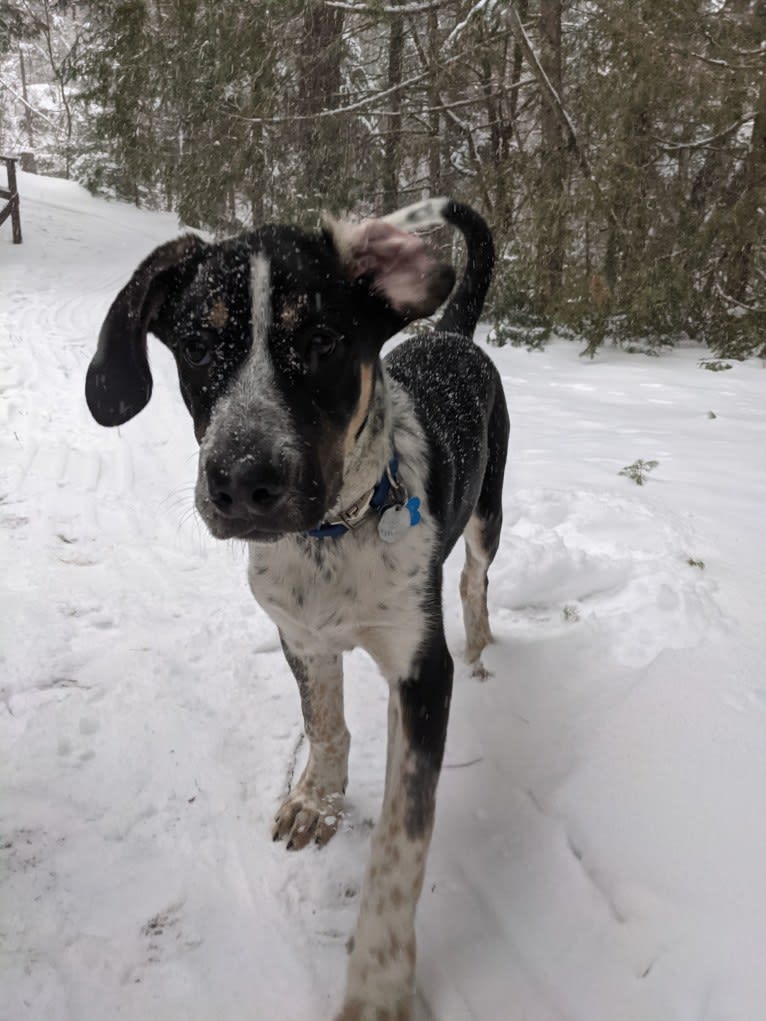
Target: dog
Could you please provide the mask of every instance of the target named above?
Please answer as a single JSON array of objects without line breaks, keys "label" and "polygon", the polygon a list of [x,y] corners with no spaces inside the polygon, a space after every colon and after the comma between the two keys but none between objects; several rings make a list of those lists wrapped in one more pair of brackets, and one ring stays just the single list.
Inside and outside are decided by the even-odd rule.
[{"label": "dog", "polygon": [[[467,639],[466,659],[482,675],[481,652],[491,639],[487,610],[487,572],[499,545],[509,421],[502,385],[494,364],[472,339],[494,268],[494,249],[489,228],[472,208],[448,199],[429,199],[384,217],[355,223],[328,219],[316,234],[274,225],[212,245],[190,234],[160,246],[142,262],[108,311],[86,379],[86,402],[98,423],[112,427],[128,421],[148,403],[152,388],[146,337],[154,333],[175,355],[182,396],[191,414],[200,448],[195,505],[213,537],[249,543],[248,581],[254,597],[277,625],[287,662],[298,684],[310,754],[305,770],[276,814],[272,835],[292,849],[328,842],[338,828],[346,785],[350,736],[344,719],[342,653],[361,645],[377,663],[390,688],[384,797],[349,949],[346,992],[338,1021],[399,1021],[410,1018],[415,978],[415,917],[433,825],[436,789],[444,750],[453,674],[442,618],[442,565],[461,535],[467,552],[460,585]],[[456,273],[430,253],[417,230],[447,223],[463,233],[468,251],[465,270],[434,330],[402,342],[382,362],[381,345],[409,323],[434,314],[454,289]]]}]

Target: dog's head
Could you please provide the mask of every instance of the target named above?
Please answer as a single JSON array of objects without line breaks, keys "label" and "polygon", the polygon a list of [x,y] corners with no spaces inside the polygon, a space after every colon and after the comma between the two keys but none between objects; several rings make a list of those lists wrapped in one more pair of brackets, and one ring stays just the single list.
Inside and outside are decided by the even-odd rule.
[{"label": "dog's head", "polygon": [[365,422],[375,384],[379,353],[383,342],[412,320],[431,314],[448,295],[455,280],[451,267],[436,262],[419,239],[377,219],[355,224],[332,222],[321,233],[308,234],[294,228],[272,226],[214,245],[189,235],[159,247],[142,263],[109,309],[86,379],[86,399],[94,418],[104,426],[122,425],[149,402],[152,386],[145,338],[150,331],[171,349],[176,360],[182,396],[191,414],[200,448],[196,504],[214,537],[268,541],[318,525],[339,494],[345,462]]}]

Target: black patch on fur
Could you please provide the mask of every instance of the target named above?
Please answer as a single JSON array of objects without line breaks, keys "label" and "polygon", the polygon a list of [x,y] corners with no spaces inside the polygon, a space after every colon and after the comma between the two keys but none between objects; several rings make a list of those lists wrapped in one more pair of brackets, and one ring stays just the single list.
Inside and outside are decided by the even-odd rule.
[{"label": "black patch on fur", "polygon": [[448,555],[478,504],[483,516],[494,515],[498,534],[497,520],[502,518],[500,505],[509,431],[508,413],[499,373],[490,359],[472,340],[453,334],[437,333],[420,335],[398,346],[384,359],[388,372],[410,395],[428,443],[429,476],[427,486],[429,509],[440,525],[443,560]]},{"label": "black patch on fur", "polygon": [[311,726],[312,718],[311,693],[311,684],[308,669],[305,663],[288,645],[280,630],[280,640],[286,660],[298,684],[305,729],[309,731]]},{"label": "black patch on fur", "polygon": [[[421,838],[432,826],[435,804],[435,794],[445,746],[453,677],[453,662],[447,647],[440,622],[427,636],[414,667],[412,676],[401,683],[399,687],[403,731],[409,748],[414,757],[414,768],[406,776],[406,795],[405,828],[410,839]],[[436,589],[431,600],[440,602],[440,589]]]}]

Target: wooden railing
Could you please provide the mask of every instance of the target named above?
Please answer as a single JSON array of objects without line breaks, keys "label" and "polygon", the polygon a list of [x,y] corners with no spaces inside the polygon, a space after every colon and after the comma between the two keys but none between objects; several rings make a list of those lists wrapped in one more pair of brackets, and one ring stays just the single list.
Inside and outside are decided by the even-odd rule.
[{"label": "wooden railing", "polygon": [[6,165],[8,189],[0,188],[0,200],[6,199],[6,204],[0,207],[0,226],[10,216],[12,224],[13,244],[20,244],[22,240],[19,200],[16,178],[16,157],[0,156],[0,161]]}]

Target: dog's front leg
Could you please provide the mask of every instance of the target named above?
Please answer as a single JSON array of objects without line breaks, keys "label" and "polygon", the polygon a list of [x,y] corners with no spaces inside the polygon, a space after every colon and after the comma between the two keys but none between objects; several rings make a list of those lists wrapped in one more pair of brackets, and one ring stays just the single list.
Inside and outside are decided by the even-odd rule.
[{"label": "dog's front leg", "polygon": [[310,746],[308,762],[302,775],[278,811],[272,829],[273,839],[287,839],[287,849],[301,849],[311,841],[324,845],[334,834],[338,826],[346,784],[350,736],[344,720],[342,659],[340,655],[297,653],[280,632],[284,653],[299,686],[305,730]]},{"label": "dog's front leg", "polygon": [[[415,975],[415,912],[423,881],[427,853],[433,826],[436,789],[444,750],[452,683],[453,666],[440,622],[425,639],[407,675],[390,678],[388,753],[382,814],[372,837],[372,852],[362,894],[358,922],[351,941],[346,996],[338,1021],[407,1021],[410,1017]],[[385,671],[387,656],[383,656],[380,661]]]}]

